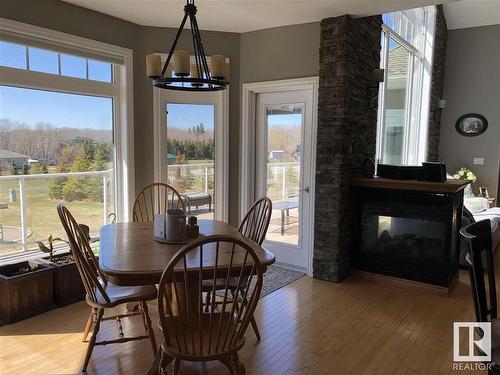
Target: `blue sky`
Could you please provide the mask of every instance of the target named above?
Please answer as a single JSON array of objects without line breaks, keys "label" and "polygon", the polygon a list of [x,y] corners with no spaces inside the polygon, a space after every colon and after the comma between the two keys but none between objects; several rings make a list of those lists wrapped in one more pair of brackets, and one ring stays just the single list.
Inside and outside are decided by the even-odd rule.
[{"label": "blue sky", "polygon": [[168,119],[168,126],[175,127],[182,129],[188,129],[203,123],[205,130],[214,129],[214,122],[215,114],[213,105],[199,104],[189,104],[167,103]]},{"label": "blue sky", "polygon": [[268,115],[267,119],[268,121],[268,126],[270,127],[283,126],[290,126],[299,127],[301,126],[302,116],[301,114],[290,114],[286,115]]},{"label": "blue sky", "polygon": [[[113,106],[111,98],[95,97],[4,86],[0,86],[0,119],[7,119],[27,124],[33,126],[40,122],[50,123],[57,127],[69,127],[112,130]],[[61,75],[76,78],[86,79],[88,70],[88,78],[92,80],[112,82],[111,64],[61,53],[60,58]],[[57,74],[59,69],[57,52],[29,47],[28,52],[30,70],[44,73]],[[20,69],[26,69],[28,65],[26,46],[19,45],[0,41],[0,65]]]},{"label": "blue sky", "polygon": [[4,86],[0,86],[0,119],[8,119],[12,121],[16,121],[33,126],[40,122],[50,123],[57,127],[68,127],[110,130],[112,129],[113,107],[111,98],[104,98],[28,89]]}]

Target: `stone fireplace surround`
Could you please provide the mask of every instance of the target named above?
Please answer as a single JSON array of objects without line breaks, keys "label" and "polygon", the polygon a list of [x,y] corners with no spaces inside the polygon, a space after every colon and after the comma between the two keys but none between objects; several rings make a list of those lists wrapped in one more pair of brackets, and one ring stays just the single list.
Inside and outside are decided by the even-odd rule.
[{"label": "stone fireplace surround", "polygon": [[321,36],[319,56],[320,64],[319,81],[318,116],[316,163],[315,231],[314,236],[313,277],[338,282],[348,275],[350,263],[351,225],[352,201],[351,203],[351,179],[361,176],[362,165],[365,158],[375,158],[376,143],[377,111],[369,107],[370,95],[375,91],[368,88],[374,86],[372,71],[380,66],[380,41],[382,18],[378,16],[356,18],[347,15],[321,20]]}]

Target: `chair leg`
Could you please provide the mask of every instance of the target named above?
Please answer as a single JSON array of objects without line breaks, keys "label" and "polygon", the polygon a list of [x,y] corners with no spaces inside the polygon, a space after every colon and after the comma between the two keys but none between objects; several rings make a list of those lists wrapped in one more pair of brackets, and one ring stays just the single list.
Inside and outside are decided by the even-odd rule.
[{"label": "chair leg", "polygon": [[226,367],[229,371],[230,375],[234,375],[234,371],[231,358],[231,355],[228,355],[221,358],[219,358],[219,362],[220,362],[226,366]]},{"label": "chair leg", "polygon": [[174,358],[172,362],[172,374],[174,375],[178,375],[179,373],[180,364],[180,360],[176,358]]},{"label": "chair leg", "polygon": [[253,315],[252,316],[250,320],[251,324],[257,339],[258,340],[260,341],[261,339],[259,330],[257,324]]},{"label": "chair leg", "polygon": [[147,303],[146,301],[141,301],[140,304],[141,307],[146,330],[149,334],[153,351],[153,355],[155,355],[157,351],[157,346],[154,333],[149,315]]},{"label": "chair leg", "polygon": [[211,292],[207,291],[206,293],[205,302],[205,313],[208,313],[209,311],[209,305],[211,301]]},{"label": "chair leg", "polygon": [[84,363],[82,367],[82,372],[86,372],[87,367],[96,341],[97,335],[99,331],[100,325],[104,312],[104,308],[95,308],[93,312],[93,324],[92,335],[90,339],[89,343],[85,357]]},{"label": "chair leg", "polygon": [[92,328],[92,324],[93,318],[94,308],[92,307],[87,320],[84,330],[83,335],[82,342],[84,342],[86,341],[91,328]]},{"label": "chair leg", "polygon": [[245,373],[245,369],[243,364],[239,362],[238,356],[237,352],[235,352],[231,354],[231,365],[233,369],[233,372],[231,372],[235,375],[244,375]]}]

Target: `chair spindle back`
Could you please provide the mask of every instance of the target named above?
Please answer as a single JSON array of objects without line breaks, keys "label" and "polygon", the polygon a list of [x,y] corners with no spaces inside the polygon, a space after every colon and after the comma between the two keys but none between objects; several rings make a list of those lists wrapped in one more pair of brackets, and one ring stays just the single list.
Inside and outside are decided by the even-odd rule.
[{"label": "chair spindle back", "polygon": [[186,210],[184,200],[175,188],[167,184],[161,183],[153,183],[143,188],[136,197],[133,208],[133,222],[150,222],[154,220],[155,214],[164,214],[169,209],[179,209]]},{"label": "chair spindle back", "polygon": [[[159,286],[158,305],[161,325],[169,355],[196,358],[212,358],[231,351],[242,346],[244,342],[244,334],[256,307],[261,293],[263,277],[261,264],[252,247],[246,242],[234,236],[220,235],[202,237],[187,244],[174,256],[162,274]],[[202,280],[213,280],[213,286],[211,290],[203,292]],[[230,278],[237,278],[237,288],[230,288]],[[210,293],[212,303],[205,305],[206,293]],[[225,288],[216,287],[216,280],[223,281]],[[205,266],[208,262],[212,266]]]},{"label": "chair spindle back", "polygon": [[103,285],[107,283],[106,277],[100,272],[97,259],[93,253],[86,235],[82,230],[81,226],[79,225],[70,212],[65,206],[58,204],[57,209],[60,220],[67,235],[71,253],[73,257],[79,272],[87,294],[87,299],[93,302],[97,302],[99,293],[106,302],[110,302],[110,298],[105,291]]},{"label": "chair spindle back", "polygon": [[249,208],[238,229],[240,233],[241,233],[259,245],[263,243],[270,223],[272,211],[272,201],[267,197],[261,197]]}]

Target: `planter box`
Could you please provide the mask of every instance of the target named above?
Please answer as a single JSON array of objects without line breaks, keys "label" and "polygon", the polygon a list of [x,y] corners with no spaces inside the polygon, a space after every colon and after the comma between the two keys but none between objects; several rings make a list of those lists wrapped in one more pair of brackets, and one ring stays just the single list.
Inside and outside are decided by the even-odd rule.
[{"label": "planter box", "polygon": [[[47,258],[43,258],[39,261],[51,266],[55,269],[53,283],[54,302],[59,307],[65,306],[85,299],[86,292],[75,262],[64,264],[59,264],[55,262],[49,262]],[[66,256],[69,254],[63,254],[53,257],[56,258],[62,256]]]},{"label": "planter box", "polygon": [[[0,267],[0,320],[8,324],[45,312],[54,308],[53,299],[53,278],[54,268],[46,265],[26,261],[10,265]],[[4,275],[21,266],[22,267],[36,266],[38,268],[32,272],[10,277]]]}]

